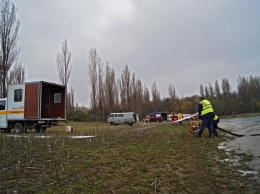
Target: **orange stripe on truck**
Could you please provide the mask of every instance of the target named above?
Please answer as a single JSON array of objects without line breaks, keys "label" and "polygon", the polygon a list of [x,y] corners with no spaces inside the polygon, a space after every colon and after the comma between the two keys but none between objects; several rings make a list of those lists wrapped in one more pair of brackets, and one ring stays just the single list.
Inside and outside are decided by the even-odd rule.
[{"label": "orange stripe on truck", "polygon": [[0,115],[7,114],[24,114],[24,110],[3,110],[5,111],[0,111]]}]

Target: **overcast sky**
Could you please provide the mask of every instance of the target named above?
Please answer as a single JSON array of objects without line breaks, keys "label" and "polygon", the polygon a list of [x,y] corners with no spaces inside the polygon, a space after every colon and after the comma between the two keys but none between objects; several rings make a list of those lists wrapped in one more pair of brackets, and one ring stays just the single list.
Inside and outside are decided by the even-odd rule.
[{"label": "overcast sky", "polygon": [[154,81],[162,97],[167,97],[169,84],[174,85],[178,96],[185,97],[199,94],[199,85],[214,84],[217,79],[220,85],[223,78],[228,78],[230,82],[232,91],[236,91],[237,80],[238,76],[260,75],[260,0],[254,0],[127,0],[13,0],[18,9],[17,16],[21,24],[19,32],[19,44],[21,51],[19,60],[25,68],[26,74],[26,81],[36,81],[41,80],[59,83],[56,60],[57,54],[61,52],[62,43],[66,39],[72,55],[71,60],[72,70],[68,88],[74,87],[76,101],[80,104],[89,107],[90,91],[87,73],[89,50],[94,47],[103,63],[109,62],[110,66],[115,69],[117,78],[121,75],[124,66],[128,64],[129,70],[133,73],[150,89]]}]

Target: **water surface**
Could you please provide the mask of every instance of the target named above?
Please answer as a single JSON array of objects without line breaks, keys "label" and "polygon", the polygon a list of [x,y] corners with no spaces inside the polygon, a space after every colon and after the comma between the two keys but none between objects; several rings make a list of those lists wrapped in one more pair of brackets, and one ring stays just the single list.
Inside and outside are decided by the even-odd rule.
[{"label": "water surface", "polygon": [[249,135],[256,134],[260,134],[260,116],[256,116],[252,117],[241,117],[226,119],[221,119],[219,125],[222,128],[237,134],[242,134],[246,136],[241,137],[237,137],[233,140],[229,142],[226,143],[226,148],[230,150],[234,150],[238,152],[248,153],[253,155],[253,161],[249,163],[249,167],[259,172],[260,168],[260,135],[258,136],[251,136]]}]

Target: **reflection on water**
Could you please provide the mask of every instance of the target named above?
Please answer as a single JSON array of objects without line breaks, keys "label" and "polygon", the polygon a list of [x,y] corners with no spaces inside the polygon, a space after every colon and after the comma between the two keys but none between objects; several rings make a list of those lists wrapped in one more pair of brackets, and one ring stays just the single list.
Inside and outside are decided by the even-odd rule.
[{"label": "reflection on water", "polygon": [[239,118],[221,119],[220,124],[219,122],[219,127],[230,131],[234,133],[246,135],[243,137],[236,138],[230,142],[226,142],[226,149],[244,152],[245,153],[249,153],[253,155],[253,160],[249,165],[249,167],[254,169],[255,171],[260,170],[260,136],[251,136],[249,135],[256,134],[260,134],[260,116],[257,116],[253,117],[243,117]]}]

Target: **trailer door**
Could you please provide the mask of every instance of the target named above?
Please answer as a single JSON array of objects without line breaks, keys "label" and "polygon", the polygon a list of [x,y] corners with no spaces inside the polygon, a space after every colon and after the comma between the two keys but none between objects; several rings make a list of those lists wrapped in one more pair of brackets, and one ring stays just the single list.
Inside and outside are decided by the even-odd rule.
[{"label": "trailer door", "polygon": [[25,101],[24,114],[24,118],[39,118],[39,106],[40,96],[39,91],[40,93],[39,87],[39,83],[26,83],[25,88]]}]

